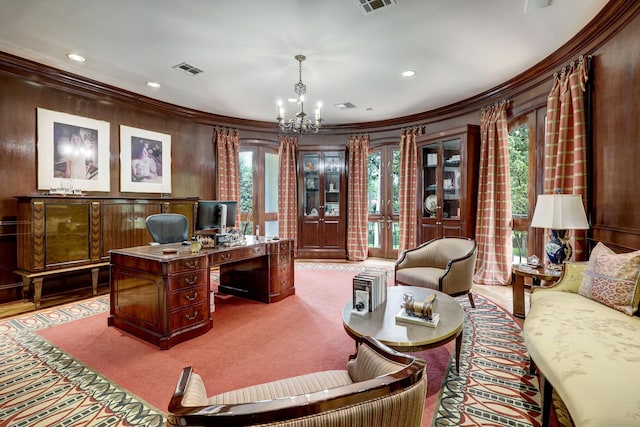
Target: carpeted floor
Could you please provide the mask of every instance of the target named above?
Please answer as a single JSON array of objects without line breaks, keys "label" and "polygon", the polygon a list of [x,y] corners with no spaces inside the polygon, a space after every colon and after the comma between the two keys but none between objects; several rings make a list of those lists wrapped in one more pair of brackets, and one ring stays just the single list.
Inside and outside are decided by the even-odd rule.
[{"label": "carpeted floor", "polygon": [[[3,392],[0,398],[0,425],[15,426],[51,425],[53,420],[70,420],[66,425],[161,425],[163,413],[181,368],[189,364],[204,372],[210,394],[242,386],[239,376],[248,384],[271,379],[263,373],[276,362],[284,362],[274,375],[290,376],[289,369],[293,372],[313,366],[323,369],[334,369],[336,364],[343,365],[346,356],[354,351],[353,344],[344,332],[335,308],[341,309],[351,292],[350,276],[364,267],[352,264],[322,264],[296,263],[296,296],[274,304],[260,304],[234,298],[217,302],[213,330],[203,336],[163,351],[106,325],[108,297],[102,297],[6,321],[0,323],[0,382]],[[541,424],[537,378],[528,375],[520,327],[505,311],[482,297],[476,297],[476,310],[465,307],[467,314],[463,339],[460,376],[448,367],[451,348],[437,348],[420,355],[428,360],[429,389],[423,425],[462,425],[535,426]],[[248,363],[239,359],[245,352],[233,353],[232,337],[249,333],[240,329],[244,326],[255,329],[268,318],[266,309],[284,312],[281,323],[268,325],[269,335],[249,339],[257,350],[252,359],[255,370],[236,372],[238,367]],[[325,342],[326,352],[318,351],[314,360],[291,358],[291,352],[314,347],[315,342]],[[216,341],[222,352],[212,354],[198,352],[198,341]],[[322,332],[310,337],[295,332],[296,323],[310,324]],[[121,367],[125,362],[134,364],[143,375],[128,374]],[[261,349],[268,345],[283,351],[260,358]],[[72,328],[55,326],[80,318]],[[118,343],[124,351],[114,355],[113,343]],[[468,300],[464,297],[457,300],[464,306]],[[337,274],[331,280],[330,271]],[[339,275],[341,283],[334,283]]]}]

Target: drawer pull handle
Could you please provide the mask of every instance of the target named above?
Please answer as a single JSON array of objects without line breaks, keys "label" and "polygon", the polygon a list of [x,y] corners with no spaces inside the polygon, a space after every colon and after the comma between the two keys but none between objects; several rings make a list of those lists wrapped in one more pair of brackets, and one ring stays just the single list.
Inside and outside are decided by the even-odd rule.
[{"label": "drawer pull handle", "polygon": [[197,291],[193,291],[191,295],[186,295],[184,296],[186,300],[191,302],[192,301],[196,300],[198,296],[199,295]]},{"label": "drawer pull handle", "polygon": [[224,260],[229,260],[231,258],[231,254],[229,253],[225,253],[221,254],[221,259]]},{"label": "drawer pull handle", "polygon": [[184,282],[189,285],[195,284],[197,281],[199,276],[195,275],[194,276],[188,277],[184,279]]},{"label": "drawer pull handle", "polygon": [[194,261],[185,261],[185,266],[188,268],[194,268],[198,266],[198,261],[196,260],[192,260]]},{"label": "drawer pull handle", "polygon": [[198,311],[196,310],[192,316],[190,316],[187,314],[184,316],[186,320],[191,321],[197,318],[198,316]]}]

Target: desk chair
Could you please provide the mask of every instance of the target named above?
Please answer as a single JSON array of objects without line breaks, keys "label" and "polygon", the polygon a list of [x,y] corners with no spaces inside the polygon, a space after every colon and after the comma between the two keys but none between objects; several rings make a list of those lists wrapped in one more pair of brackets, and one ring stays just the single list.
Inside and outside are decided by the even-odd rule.
[{"label": "desk chair", "polygon": [[161,244],[181,242],[188,239],[188,231],[189,225],[187,217],[181,214],[167,213],[150,215],[146,219],[146,226],[155,243]]}]

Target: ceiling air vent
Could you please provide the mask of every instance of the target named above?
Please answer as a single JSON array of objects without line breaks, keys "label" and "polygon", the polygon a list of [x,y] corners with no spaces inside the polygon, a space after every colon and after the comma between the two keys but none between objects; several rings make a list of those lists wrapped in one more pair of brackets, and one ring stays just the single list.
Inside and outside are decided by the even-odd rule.
[{"label": "ceiling air vent", "polygon": [[355,0],[358,5],[366,15],[387,6],[395,5],[397,0]]},{"label": "ceiling air vent", "polygon": [[194,66],[189,64],[185,62],[183,62],[179,64],[172,67],[172,68],[182,72],[189,75],[194,76],[203,72],[203,71]]},{"label": "ceiling air vent", "polygon": [[335,107],[339,109],[352,109],[357,107],[353,104],[349,102],[347,102],[343,103],[335,104]]}]

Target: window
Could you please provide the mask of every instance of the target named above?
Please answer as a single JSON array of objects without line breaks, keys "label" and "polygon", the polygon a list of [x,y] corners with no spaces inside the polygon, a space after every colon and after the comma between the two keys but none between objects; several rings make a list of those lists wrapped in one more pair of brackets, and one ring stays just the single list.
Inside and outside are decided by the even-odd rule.
[{"label": "window", "polygon": [[524,123],[519,125],[509,132],[509,152],[510,160],[511,192],[513,223],[512,241],[513,245],[514,263],[525,263],[528,253],[529,196],[529,123]]}]

